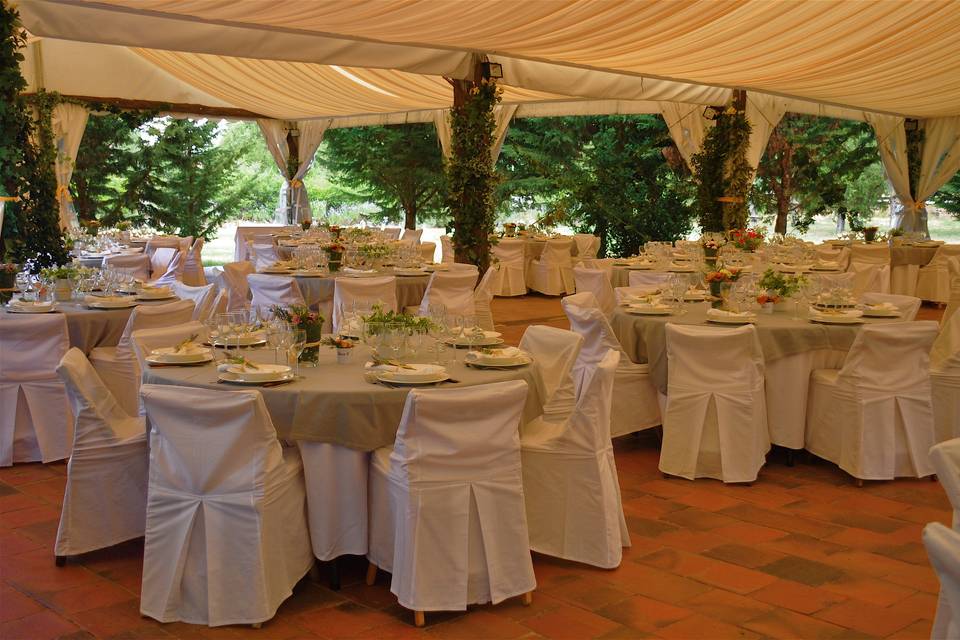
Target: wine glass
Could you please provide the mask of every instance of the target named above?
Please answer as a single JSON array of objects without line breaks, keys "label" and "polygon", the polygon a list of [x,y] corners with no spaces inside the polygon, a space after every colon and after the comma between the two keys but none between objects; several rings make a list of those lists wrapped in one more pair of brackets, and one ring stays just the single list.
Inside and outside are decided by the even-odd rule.
[{"label": "wine glass", "polygon": [[305,330],[292,329],[289,333],[290,339],[288,349],[288,363],[291,358],[295,367],[295,375],[300,376],[300,366],[299,362],[300,356],[305,348],[307,340],[307,335]]},{"label": "wine glass", "polygon": [[268,347],[272,348],[274,352],[274,363],[279,364],[279,355],[278,350],[282,346],[285,332],[286,334],[286,328],[278,321],[274,321],[266,324],[265,329],[267,343]]}]

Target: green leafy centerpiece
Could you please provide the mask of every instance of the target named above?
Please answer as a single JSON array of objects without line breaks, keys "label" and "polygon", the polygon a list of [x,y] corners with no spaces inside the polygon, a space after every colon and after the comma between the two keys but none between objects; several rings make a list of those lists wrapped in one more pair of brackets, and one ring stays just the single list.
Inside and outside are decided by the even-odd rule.
[{"label": "green leafy centerpiece", "polygon": [[270,309],[275,318],[287,323],[295,330],[303,330],[306,334],[306,344],[299,358],[299,362],[315,365],[318,361],[324,318],[320,313],[310,310],[306,305],[292,305],[288,307],[282,307],[274,304]]}]

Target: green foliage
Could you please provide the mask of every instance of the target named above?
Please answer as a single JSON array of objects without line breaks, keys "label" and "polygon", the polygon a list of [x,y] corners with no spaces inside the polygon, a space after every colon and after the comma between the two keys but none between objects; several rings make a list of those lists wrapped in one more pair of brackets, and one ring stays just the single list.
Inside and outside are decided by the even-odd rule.
[{"label": "green foliage", "polygon": [[799,231],[806,231],[818,215],[838,215],[857,229],[870,218],[887,189],[873,131],[866,123],[796,114],[787,114],[773,131],[759,166],[752,202],[765,220],[774,220],[774,232],[786,233],[788,219]]},{"label": "green foliage", "polygon": [[[748,218],[747,199],[751,188],[752,172],[746,158],[752,128],[742,111],[730,112],[729,108],[715,123],[705,137],[703,149],[692,158],[697,188],[697,203],[701,226],[704,231],[714,232],[746,227]],[[725,197],[732,201],[721,201]]]},{"label": "green foliage", "polygon": [[26,44],[26,33],[21,26],[18,13],[13,6],[4,1],[0,7],[0,196],[19,196],[19,201],[6,203],[0,250],[19,263],[30,261],[35,272],[44,267],[65,263],[68,258],[59,229],[59,210],[56,194],[56,180],[53,166],[55,157],[51,120],[52,110],[58,98],[56,94],[41,92],[35,97],[38,119],[35,129],[25,100],[20,94],[27,86],[18,66],[24,57],[18,52]]},{"label": "green foliage", "polygon": [[485,80],[468,88],[462,104],[451,108],[452,156],[447,167],[448,201],[455,228],[453,239],[457,261],[476,264],[483,273],[489,264],[490,254],[489,235],[493,232],[496,216],[496,187],[499,179],[490,157],[490,152],[495,126],[493,107],[500,102],[501,91],[494,80]]},{"label": "green foliage", "polygon": [[960,220],[960,173],[957,173],[936,193],[931,198],[935,204],[952,214],[954,218]]},{"label": "green foliage", "polygon": [[635,253],[648,240],[674,240],[684,237],[691,229],[694,214],[691,205],[694,187],[688,176],[675,170],[664,160],[663,149],[672,146],[664,121],[655,115],[522,119],[513,121],[503,148],[499,167],[506,177],[500,188],[507,211],[532,208],[547,212],[543,219],[562,214],[564,221],[579,231],[599,234],[602,241],[602,253],[624,255]]},{"label": "green foliage", "polygon": [[799,291],[800,287],[806,280],[803,275],[787,275],[773,269],[768,268],[762,275],[758,283],[760,288],[774,293],[782,297],[788,297]]},{"label": "green foliage", "polygon": [[380,209],[380,221],[403,221],[405,228],[415,228],[417,221],[446,219],[445,182],[443,159],[433,124],[425,123],[327,130],[320,160],[338,183],[352,191],[352,200],[371,202]]},{"label": "green foliage", "polygon": [[430,318],[411,315],[391,310],[385,310],[382,304],[374,304],[370,313],[363,318],[367,331],[373,335],[379,334],[383,328],[401,328],[423,334],[428,333],[434,324]]}]

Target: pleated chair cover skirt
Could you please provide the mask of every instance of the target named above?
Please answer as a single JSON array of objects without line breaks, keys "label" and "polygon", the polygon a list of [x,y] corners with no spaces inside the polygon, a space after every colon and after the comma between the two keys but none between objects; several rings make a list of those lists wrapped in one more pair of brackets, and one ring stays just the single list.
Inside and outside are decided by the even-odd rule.
[{"label": "pleated chair cover skirt", "polygon": [[755,328],[751,326],[725,329],[667,324],[668,388],[659,469],[665,473],[689,479],[707,477],[729,482],[751,482],[755,480],[770,447],[764,393],[764,363]]},{"label": "pleated chair cover skirt", "polygon": [[253,263],[246,261],[223,264],[223,272],[221,276],[220,288],[228,293],[227,311],[231,312],[241,310],[248,304],[250,293],[247,276],[255,272]]},{"label": "pleated chair cover skirt", "polygon": [[935,570],[940,583],[940,589],[936,613],[930,637],[934,639],[950,639],[960,637],[960,583],[960,534],[936,521],[925,526],[923,533],[923,541],[931,564]]},{"label": "pleated chair cover skirt", "polygon": [[141,613],[163,622],[180,621],[211,626],[259,623],[272,618],[280,604],[291,595],[293,586],[307,573],[313,562],[307,524],[302,465],[296,448],[282,448],[259,392],[254,390],[230,392],[145,384],[141,390],[151,427],[150,476],[141,600]]},{"label": "pleated chair cover skirt", "polygon": [[521,296],[527,293],[527,282],[524,250],[525,240],[504,238],[491,248],[491,253],[494,259],[495,276],[491,283],[491,289],[494,295],[501,297]]},{"label": "pleated chair cover skirt", "polygon": [[49,462],[69,457],[73,442],[73,418],[63,386],[56,374],[56,367],[70,346],[66,318],[61,314],[49,314],[45,316],[13,316],[4,320],[0,334],[0,466],[9,466],[16,462],[44,461]]},{"label": "pleated chair cover skirt", "polygon": [[68,463],[66,484],[55,548],[56,556],[73,556],[144,536],[148,470],[148,453],[146,425],[144,419],[127,414],[118,404],[81,351],[74,348],[65,355],[57,370],[66,387],[75,417],[74,440],[72,454]]},{"label": "pleated chair cover skirt", "polygon": [[409,393],[394,448],[374,452],[370,476],[370,562],[392,572],[391,589],[402,606],[418,611],[463,610],[470,604],[501,601],[533,590],[536,584],[529,550],[520,465],[518,426],[527,391],[526,382],[514,381],[463,389],[413,390]]},{"label": "pleated chair cover skirt", "polygon": [[572,269],[572,253],[573,239],[549,239],[539,259],[534,260],[527,266],[527,285],[529,289],[547,295],[562,295],[574,293],[576,289]]},{"label": "pleated chair cover skirt", "polygon": [[935,322],[910,322],[864,326],[851,348],[843,367],[838,371],[816,370],[811,377],[805,447],[812,453],[834,463],[854,477],[867,480],[891,479],[904,476],[923,477],[934,473],[927,453],[935,441],[928,353],[938,330]]}]

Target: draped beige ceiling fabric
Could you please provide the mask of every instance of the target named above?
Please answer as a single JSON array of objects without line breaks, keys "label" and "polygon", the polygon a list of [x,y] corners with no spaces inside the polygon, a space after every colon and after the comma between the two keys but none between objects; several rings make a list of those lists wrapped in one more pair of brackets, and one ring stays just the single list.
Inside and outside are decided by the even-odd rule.
[{"label": "draped beige ceiling fabric", "polygon": [[[218,0],[23,0],[19,8],[29,29],[38,35],[186,52],[367,67],[393,68],[424,74],[461,76],[468,71],[470,55],[477,52],[511,60],[512,64],[541,63],[712,87],[737,87],[856,109],[920,117],[960,115],[960,7],[956,0],[680,0],[665,1],[577,0],[475,0],[469,3],[437,0],[245,0],[241,2]],[[656,99],[686,102],[691,100],[663,96]]]}]

